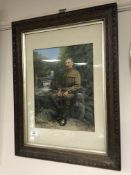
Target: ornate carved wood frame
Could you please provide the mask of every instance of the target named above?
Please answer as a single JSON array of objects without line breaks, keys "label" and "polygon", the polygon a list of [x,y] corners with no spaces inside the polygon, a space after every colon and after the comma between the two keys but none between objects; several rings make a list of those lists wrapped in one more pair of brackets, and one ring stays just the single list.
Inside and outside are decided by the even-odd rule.
[{"label": "ornate carved wood frame", "polygon": [[[56,14],[13,22],[12,25],[13,49],[13,62],[14,84],[14,104],[15,126],[15,153],[17,156],[21,156],[42,159],[55,161],[76,164],[89,166],[98,167],[109,169],[120,170],[121,163],[120,154],[120,132],[119,109],[119,101],[118,60],[118,34],[117,11],[117,5],[113,3],[105,5],[88,8]],[[104,31],[104,45],[103,47],[105,51],[104,59],[105,67],[105,79],[106,117],[105,115],[106,121],[106,149],[105,153],[98,153],[97,150],[92,152],[88,150],[80,151],[71,149],[50,147],[37,144],[28,144],[28,142],[25,138],[27,134],[28,127],[25,131],[25,83],[26,69],[23,65],[23,42],[23,35],[30,33],[36,32],[43,31],[47,29],[51,30],[55,28],[68,27],[75,25],[79,25],[87,23],[93,23],[95,22],[102,22]],[[89,138],[85,138],[85,142],[90,142]],[[33,139],[36,133],[31,132]]]}]

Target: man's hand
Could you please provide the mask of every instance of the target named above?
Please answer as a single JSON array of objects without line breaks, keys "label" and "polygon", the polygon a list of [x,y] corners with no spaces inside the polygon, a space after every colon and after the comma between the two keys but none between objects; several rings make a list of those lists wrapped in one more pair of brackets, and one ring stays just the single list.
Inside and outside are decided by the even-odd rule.
[{"label": "man's hand", "polygon": [[69,95],[68,91],[67,91],[63,93],[64,98],[65,97]]},{"label": "man's hand", "polygon": [[63,95],[61,91],[61,89],[57,92],[57,96],[62,96]]}]

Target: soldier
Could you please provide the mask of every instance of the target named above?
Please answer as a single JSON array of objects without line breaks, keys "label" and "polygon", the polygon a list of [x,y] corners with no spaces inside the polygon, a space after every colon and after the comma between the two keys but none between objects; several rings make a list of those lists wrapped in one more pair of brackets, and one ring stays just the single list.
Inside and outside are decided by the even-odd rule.
[{"label": "soldier", "polygon": [[72,66],[74,65],[73,60],[72,58],[67,58],[65,61],[66,71],[63,76],[62,83],[61,81],[61,86],[58,91],[58,92],[52,95],[53,103],[54,101],[55,105],[59,108],[58,114],[59,112],[59,116],[58,120],[60,125],[63,126],[66,124],[68,115],[69,114],[69,110],[71,103],[71,102],[74,97],[76,93],[80,88],[81,79],[80,77],[80,73]]}]

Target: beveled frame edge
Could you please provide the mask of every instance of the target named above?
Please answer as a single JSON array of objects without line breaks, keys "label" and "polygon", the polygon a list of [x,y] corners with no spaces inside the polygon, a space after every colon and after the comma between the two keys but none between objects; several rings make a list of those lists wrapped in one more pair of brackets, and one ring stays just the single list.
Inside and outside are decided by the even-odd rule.
[{"label": "beveled frame edge", "polygon": [[[114,4],[110,4],[99,6],[83,9],[72,11],[65,13],[51,15],[24,20],[18,21],[12,23],[12,29],[13,51],[13,68],[14,90],[14,102],[15,136],[15,155],[21,156],[41,159],[50,160],[69,163],[82,165],[86,165],[95,167],[99,167],[108,169],[121,170],[120,141],[120,130],[119,107],[119,98],[118,61],[118,34],[117,4],[113,3]],[[106,54],[106,86],[107,108],[107,124],[108,122],[107,131],[107,136],[108,140],[107,145],[107,155],[103,155],[87,153],[81,153],[77,152],[60,150],[44,148],[31,147],[24,145],[24,114],[23,110],[24,106],[23,101],[23,84],[22,61],[22,46],[21,35],[22,33],[41,29],[46,28],[62,26],[82,22],[96,20],[101,20],[101,19],[105,21]]]}]

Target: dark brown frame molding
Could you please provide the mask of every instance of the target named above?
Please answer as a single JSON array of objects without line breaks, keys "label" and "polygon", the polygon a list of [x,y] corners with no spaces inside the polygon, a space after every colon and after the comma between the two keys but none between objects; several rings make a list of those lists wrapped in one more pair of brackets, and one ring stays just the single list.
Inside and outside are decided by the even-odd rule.
[{"label": "dark brown frame molding", "polygon": [[[120,150],[120,133],[119,104],[119,100],[118,61],[118,32],[117,9],[117,5],[115,3],[99,6],[83,9],[61,13],[47,16],[29,19],[18,21],[12,23],[13,49],[13,66],[14,88],[14,103],[15,125],[15,155],[34,158],[70,163],[89,166],[98,167],[109,169],[120,170],[121,165]],[[24,113],[23,108],[24,104],[23,95],[23,84],[22,61],[22,42],[21,33],[28,32],[42,29],[74,24],[87,21],[94,21],[96,20],[103,20],[105,23],[105,33],[106,43],[105,47],[106,53],[106,87],[107,109],[107,153],[106,155],[87,153],[76,152],[64,150],[53,149],[34,147],[28,146],[24,144]]]}]

